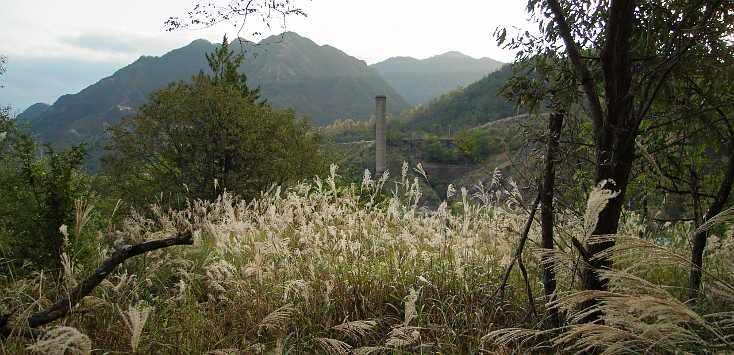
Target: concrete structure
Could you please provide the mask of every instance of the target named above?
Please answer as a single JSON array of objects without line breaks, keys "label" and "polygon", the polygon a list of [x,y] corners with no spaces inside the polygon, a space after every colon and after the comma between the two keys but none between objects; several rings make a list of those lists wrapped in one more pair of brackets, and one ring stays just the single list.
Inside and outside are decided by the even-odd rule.
[{"label": "concrete structure", "polygon": [[385,130],[386,122],[386,96],[376,96],[376,140],[375,138],[376,146],[376,164],[375,171],[376,177],[380,177],[386,169],[386,128]]}]

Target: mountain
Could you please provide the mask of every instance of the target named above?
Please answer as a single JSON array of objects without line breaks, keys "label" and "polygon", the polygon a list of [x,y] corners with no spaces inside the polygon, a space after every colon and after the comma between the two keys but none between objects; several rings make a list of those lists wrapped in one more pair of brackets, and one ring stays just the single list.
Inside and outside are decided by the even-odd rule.
[{"label": "mountain", "polygon": [[21,119],[27,119],[31,121],[35,120],[46,112],[51,105],[44,103],[36,103],[29,107],[18,116]]},{"label": "mountain", "polygon": [[465,86],[478,80],[489,73],[499,69],[503,63],[487,58],[476,59],[458,52],[453,51],[422,60],[409,57],[393,57],[381,62],[372,65],[385,79],[395,89],[412,105],[422,104],[460,86]]},{"label": "mountain", "polygon": [[404,114],[402,120],[409,123],[411,129],[431,131],[437,134],[444,135],[448,133],[447,129],[457,130],[476,126],[518,114],[514,104],[498,94],[498,90],[513,76],[512,65],[506,64],[497,71],[489,74],[463,89],[457,89],[432,100],[426,104],[417,106]]},{"label": "mountain", "polygon": [[287,32],[282,36],[273,36],[264,40],[256,47],[250,47],[248,51],[260,53],[246,61],[244,68],[252,87],[259,85],[264,96],[277,107],[293,106],[298,111],[308,114],[316,125],[332,124],[337,118],[352,118],[358,120],[365,120],[375,112],[374,99],[375,95],[386,95],[388,99],[388,114],[398,115],[410,107],[403,98],[372,68],[362,61],[348,55],[334,47],[327,45],[318,46],[313,42],[292,32]]},{"label": "mountain", "polygon": [[[258,44],[232,43],[231,48],[245,50],[246,58],[241,71],[247,74],[250,87],[260,87],[262,95],[276,108],[293,108],[298,112],[309,116],[312,123],[319,125],[330,123],[339,118],[367,119],[374,111],[374,95],[386,95],[390,98],[389,112],[395,116],[409,107],[401,96],[382,79],[375,69],[369,67],[362,61],[348,55],[331,46],[319,46],[310,40],[292,32],[266,38]],[[119,120],[124,115],[134,114],[137,107],[145,103],[152,92],[164,87],[170,82],[189,79],[200,70],[209,70],[204,54],[213,51],[218,45],[199,39],[184,47],[173,50],[160,57],[143,56],[131,64],[75,94],[61,96],[55,103],[38,114],[37,105],[32,106],[20,116],[37,116],[32,120],[31,129],[42,140],[62,147],[81,142],[95,141],[104,135],[105,128]]]}]

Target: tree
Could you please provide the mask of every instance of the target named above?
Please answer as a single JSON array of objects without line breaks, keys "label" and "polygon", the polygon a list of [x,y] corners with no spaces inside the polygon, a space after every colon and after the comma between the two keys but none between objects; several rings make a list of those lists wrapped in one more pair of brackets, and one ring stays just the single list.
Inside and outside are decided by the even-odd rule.
[{"label": "tree", "polygon": [[232,57],[230,52],[220,50],[209,56],[213,77],[199,72],[190,83],[178,82],[152,94],[149,102],[141,107],[135,116],[125,118],[111,130],[111,145],[107,148],[114,153],[105,160],[105,168],[123,196],[137,203],[150,202],[150,197],[163,195],[175,199],[167,202],[179,206],[185,201],[181,197],[213,199],[224,189],[250,199],[274,184],[281,184],[313,175],[323,170],[323,164],[318,151],[318,137],[311,132],[307,120],[298,120],[293,111],[277,111],[266,105],[256,104],[257,91],[250,91],[240,77],[233,74],[237,64],[237,57]]},{"label": "tree", "polygon": [[[674,72],[689,58],[705,55],[720,57],[728,52],[716,50],[726,46],[724,38],[731,33],[731,3],[706,1],[670,2],[612,0],[612,1],[579,2],[550,0],[529,0],[527,9],[534,14],[542,34],[536,37],[527,32],[512,40],[508,46],[522,49],[518,56],[525,58],[542,54],[563,53],[567,59],[557,71],[568,69],[572,74],[572,85],[581,87],[592,126],[595,154],[594,181],[604,189],[613,191],[615,195],[600,212],[591,235],[613,235],[617,231],[634,161],[637,156],[636,143],[642,122],[657,120],[649,111],[659,98],[659,94]],[[588,259],[582,274],[582,287],[587,290],[606,290],[606,281],[599,277],[598,270],[611,267],[611,259],[602,257]],[[596,255],[614,246],[613,241],[586,243],[581,251],[584,255]],[[498,32],[498,41],[503,42],[507,34],[504,30]],[[596,319],[597,314],[591,314],[586,321]]]},{"label": "tree", "polygon": [[58,266],[66,242],[59,229],[62,225],[73,226],[75,201],[88,193],[89,182],[79,170],[83,162],[86,150],[83,145],[73,147],[66,151],[57,152],[47,145],[43,151],[29,134],[17,126],[17,122],[3,113],[0,117],[0,243],[5,249],[0,252],[11,259],[19,260],[28,259],[41,266]]},{"label": "tree", "polygon": [[[734,96],[731,85],[734,75],[733,64],[734,48],[718,48],[729,52],[728,57],[721,58],[704,55],[684,64],[681,69],[672,74],[671,83],[662,90],[661,99],[651,111],[660,117],[665,117],[665,121],[654,126],[643,127],[643,132],[650,131],[642,140],[647,147],[650,164],[647,181],[655,184],[654,188],[666,194],[672,194],[678,203],[671,220],[691,220],[699,227],[724,210],[727,205],[734,181],[734,113]],[[695,300],[701,283],[704,251],[709,231],[703,230],[695,233],[691,238],[691,267],[689,281],[689,299]]]},{"label": "tree", "polygon": [[[59,228],[63,225],[72,226],[75,206],[75,201],[88,192],[88,182],[80,171],[86,152],[84,145],[73,146],[68,151],[56,152],[48,144],[43,151],[30,134],[18,126],[17,120],[10,117],[10,107],[1,107],[0,112],[0,256],[13,260],[31,260],[41,266],[58,266],[60,261],[59,257],[64,250],[67,242]],[[0,76],[5,73],[6,56],[0,56]]]},{"label": "tree", "polygon": [[[235,86],[239,88],[243,96],[247,98],[253,104],[260,99],[260,88],[250,90],[247,84],[247,75],[238,72],[238,68],[244,61],[244,54],[235,55],[229,48],[229,44],[226,35],[224,35],[222,43],[212,54],[206,54],[206,58],[208,62],[209,66],[213,73],[212,80],[214,84],[227,83]],[[267,105],[267,100],[263,99],[258,105],[263,106]]]},{"label": "tree", "polygon": [[[245,25],[247,19],[252,17],[259,18],[260,22],[268,28],[271,28],[273,22],[280,21],[281,27],[285,27],[287,17],[292,15],[301,16],[306,16],[305,12],[300,8],[296,6],[296,0],[228,0],[226,5],[216,1],[199,2],[183,17],[173,16],[168,18],[164,23],[168,31],[184,28],[204,28],[213,26],[222,22],[232,22],[240,33]],[[252,35],[260,35],[259,31],[253,31]]]},{"label": "tree", "polygon": [[[3,55],[0,55],[0,76],[4,75],[6,71],[6,67],[5,66],[7,62],[7,57]],[[0,85],[0,89],[1,88],[4,86]]]}]

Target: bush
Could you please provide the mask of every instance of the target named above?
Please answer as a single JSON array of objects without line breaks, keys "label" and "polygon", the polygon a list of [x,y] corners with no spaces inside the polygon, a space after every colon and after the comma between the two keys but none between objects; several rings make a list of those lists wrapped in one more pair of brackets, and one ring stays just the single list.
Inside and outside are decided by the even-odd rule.
[{"label": "bush", "polygon": [[41,149],[28,133],[21,130],[14,121],[5,114],[0,119],[0,200],[0,243],[3,247],[0,252],[3,257],[18,260],[27,259],[40,266],[58,266],[65,242],[59,227],[66,225],[71,229],[74,224],[75,201],[89,194],[90,179],[79,170],[86,154],[84,146],[76,146],[66,151],[57,152],[48,145]]},{"label": "bush", "polygon": [[152,94],[148,103],[139,108],[137,115],[123,119],[120,124],[111,129],[111,154],[104,161],[105,169],[120,196],[138,206],[156,202],[153,198],[163,195],[172,206],[182,207],[187,198],[215,199],[224,189],[250,199],[274,184],[286,184],[321,172],[324,166],[318,150],[319,137],[311,131],[307,120],[298,120],[294,111],[277,111],[262,103],[256,103],[257,93],[246,88],[245,77],[233,73],[239,62],[227,56],[227,50],[220,50],[208,57],[214,77],[201,73],[193,77],[191,83],[177,82]]}]

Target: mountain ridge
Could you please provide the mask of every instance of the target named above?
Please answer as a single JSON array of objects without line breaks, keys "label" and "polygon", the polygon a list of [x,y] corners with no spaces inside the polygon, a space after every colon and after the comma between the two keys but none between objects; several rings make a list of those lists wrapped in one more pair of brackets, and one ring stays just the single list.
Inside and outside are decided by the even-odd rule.
[{"label": "mountain ridge", "polygon": [[[293,32],[287,32],[264,39],[258,44],[247,42],[234,43],[230,46],[237,53],[241,49],[245,51],[246,59],[241,69],[247,76],[250,87],[260,87],[262,95],[277,109],[294,108],[298,113],[308,115],[314,124],[328,124],[339,118],[367,119],[374,111],[374,95],[387,95],[391,97],[390,114],[396,115],[409,107],[400,95],[373,69],[367,66],[364,62],[328,45],[319,46],[312,41]],[[208,67],[204,54],[211,52],[220,45],[198,38],[187,45],[170,51],[161,56],[143,56],[74,94],[66,94],[61,96],[41,113],[26,110],[19,117],[32,116],[31,129],[42,141],[63,147],[82,142],[93,142],[104,136],[105,128],[115,123],[124,115],[133,114],[136,108],[145,103],[151,93],[175,81],[188,80],[201,70],[208,71]]]},{"label": "mountain ridge", "polygon": [[372,65],[385,79],[394,88],[412,105],[423,104],[457,88],[465,86],[479,80],[486,75],[500,68],[504,63],[485,57],[477,59],[456,51],[450,51],[424,59],[402,56],[392,57]]},{"label": "mountain ridge", "polygon": [[511,64],[506,64],[498,70],[488,74],[479,80],[462,89],[452,91],[432,100],[425,104],[416,106],[407,112],[400,118],[409,124],[412,129],[431,131],[437,134],[446,134],[445,130],[450,127],[456,130],[472,128],[507,117],[513,116],[519,113],[515,103],[500,95],[500,90],[505,83],[512,78],[513,72]]}]

